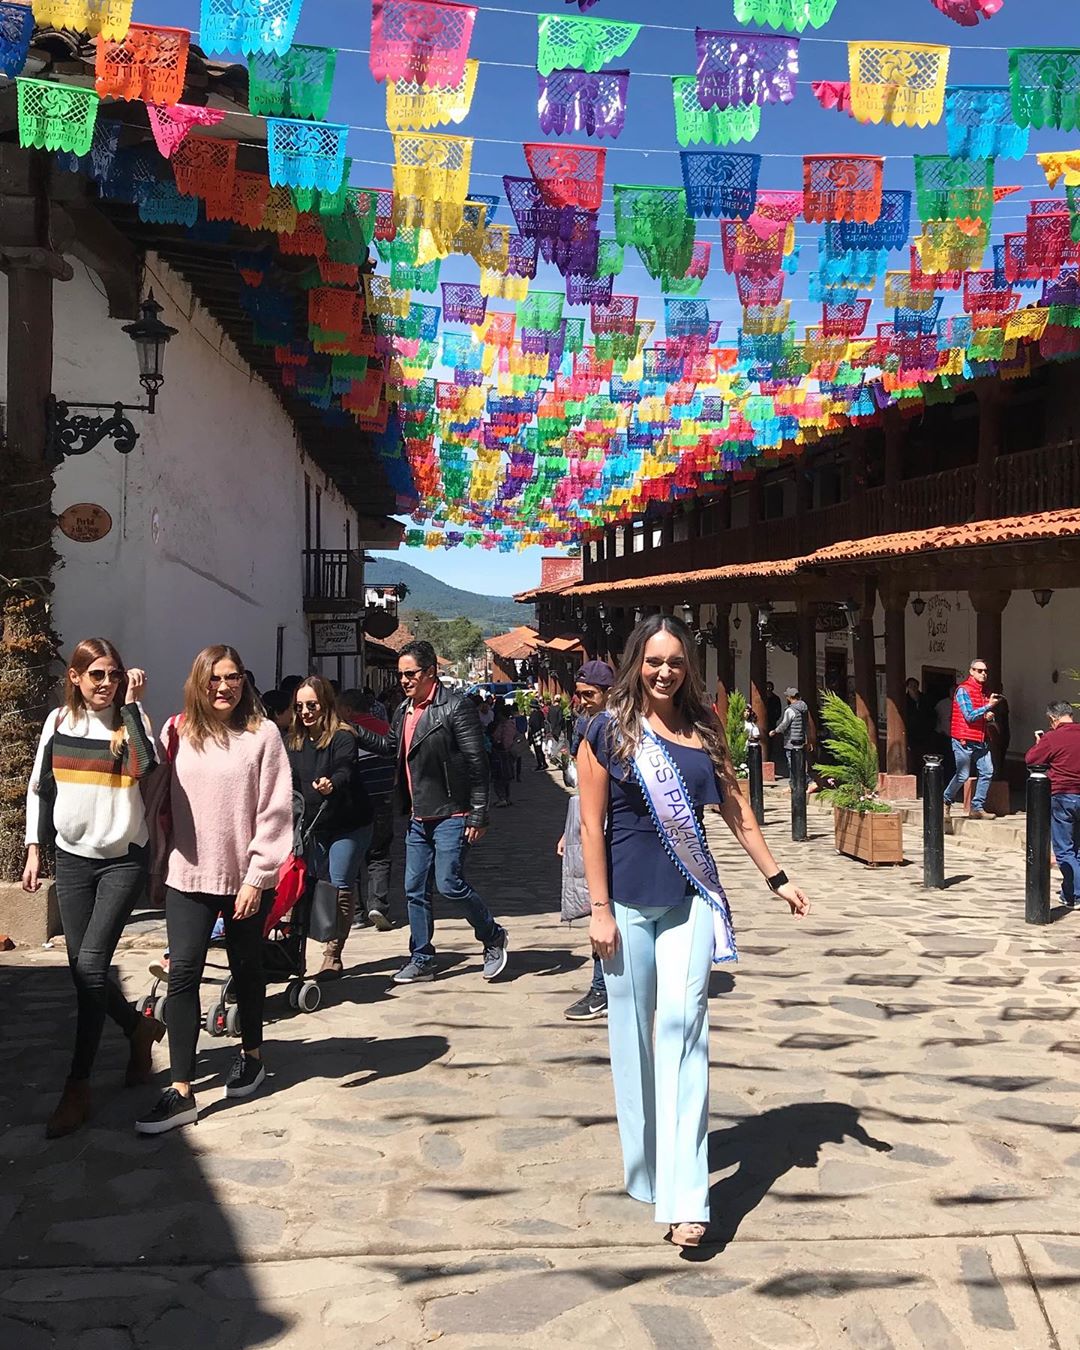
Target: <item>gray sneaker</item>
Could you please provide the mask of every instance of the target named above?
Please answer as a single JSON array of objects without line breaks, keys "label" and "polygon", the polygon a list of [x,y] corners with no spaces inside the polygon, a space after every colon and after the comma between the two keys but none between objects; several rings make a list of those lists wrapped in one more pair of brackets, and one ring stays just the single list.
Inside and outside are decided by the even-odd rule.
[{"label": "gray sneaker", "polygon": [[435,977],[434,965],[429,961],[419,959],[414,956],[392,977],[395,984],[408,984],[433,981]]},{"label": "gray sneaker", "polygon": [[506,966],[508,958],[509,937],[506,929],[501,929],[500,934],[493,944],[485,947],[483,953],[483,978],[488,981],[493,980],[500,975]]}]

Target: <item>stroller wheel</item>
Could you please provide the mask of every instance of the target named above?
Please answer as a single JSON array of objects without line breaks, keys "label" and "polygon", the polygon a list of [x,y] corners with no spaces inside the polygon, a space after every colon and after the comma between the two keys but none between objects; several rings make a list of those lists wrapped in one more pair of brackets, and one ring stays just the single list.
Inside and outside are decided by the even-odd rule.
[{"label": "stroller wheel", "polygon": [[286,991],[287,1000],[290,1008],[295,1009],[299,1008],[299,996],[302,985],[302,981],[294,980],[289,982]]},{"label": "stroller wheel", "polygon": [[240,1034],[240,1026],[239,1007],[234,1004],[228,1008],[226,1016],[226,1032],[231,1037],[238,1037]]},{"label": "stroller wheel", "polygon": [[321,990],[318,984],[308,980],[300,988],[298,994],[298,1007],[305,1013],[313,1012],[319,1005],[321,1001]]},{"label": "stroller wheel", "polygon": [[139,1003],[137,1007],[138,1016],[143,1017],[152,1018],[155,1014],[156,1000],[154,994],[148,994]]},{"label": "stroller wheel", "polygon": [[164,1025],[167,1025],[166,1012],[166,996],[159,995],[153,1005],[153,1016]]},{"label": "stroller wheel", "polygon": [[226,1011],[220,1003],[214,1003],[208,1010],[205,1017],[205,1029],[212,1037],[220,1037],[224,1035],[226,1030]]}]

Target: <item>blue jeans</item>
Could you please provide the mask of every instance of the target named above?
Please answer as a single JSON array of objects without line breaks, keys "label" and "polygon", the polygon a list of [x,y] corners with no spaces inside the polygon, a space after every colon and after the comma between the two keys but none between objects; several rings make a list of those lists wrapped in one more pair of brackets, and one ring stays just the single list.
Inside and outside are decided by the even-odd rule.
[{"label": "blue jeans", "polygon": [[989,744],[965,741],[952,738],[952,747],[956,765],[955,775],[944,791],[945,805],[950,805],[963,796],[964,787],[973,769],[979,778],[971,804],[971,811],[980,811],[984,809],[987,796],[994,773],[994,769]]},{"label": "blue jeans", "polygon": [[1074,902],[1077,896],[1077,883],[1080,877],[1080,794],[1059,793],[1051,796],[1051,830],[1054,854],[1062,875],[1062,899],[1067,902]]},{"label": "blue jeans", "polygon": [[351,833],[335,837],[315,836],[311,840],[312,859],[315,875],[319,880],[328,880],[338,889],[349,889],[356,883],[372,834],[372,826],[368,824]]},{"label": "blue jeans", "polygon": [[429,883],[434,868],[435,887],[447,899],[462,907],[478,941],[485,946],[494,944],[502,930],[478,894],[464,878],[464,860],[468,845],[465,841],[466,819],[461,816],[435,821],[411,820],[406,836],[404,888],[407,902],[410,931],[410,954],[431,962],[436,955],[433,940],[435,923]]}]

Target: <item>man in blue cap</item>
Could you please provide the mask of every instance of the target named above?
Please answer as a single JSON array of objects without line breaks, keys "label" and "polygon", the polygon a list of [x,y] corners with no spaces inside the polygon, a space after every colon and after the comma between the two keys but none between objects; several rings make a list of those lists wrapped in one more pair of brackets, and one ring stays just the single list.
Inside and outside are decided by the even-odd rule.
[{"label": "man in blue cap", "polygon": [[[556,849],[563,860],[562,883],[562,918],[568,922],[590,915],[590,903],[585,879],[580,837],[579,802],[575,795],[568,805],[566,825]],[[604,661],[595,660],[584,663],[577,675],[575,691],[579,714],[573,729],[570,750],[575,757],[591,718],[604,709],[615,678],[612,668]],[[602,964],[598,958],[594,958],[593,980],[588,992],[566,1009],[564,1016],[571,1021],[599,1020],[607,1014],[607,993]],[[569,766],[567,782],[576,787],[576,765]]]}]

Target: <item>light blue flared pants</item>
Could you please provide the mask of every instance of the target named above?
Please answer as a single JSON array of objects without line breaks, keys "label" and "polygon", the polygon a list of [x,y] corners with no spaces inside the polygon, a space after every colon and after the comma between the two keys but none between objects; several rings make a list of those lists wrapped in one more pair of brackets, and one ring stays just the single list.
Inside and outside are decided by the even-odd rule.
[{"label": "light blue flared pants", "polygon": [[634,1199],[655,1204],[655,1219],[659,1223],[709,1222],[708,1117],[708,986],[714,943],[711,910],[696,894],[690,902],[671,908],[640,908],[613,904],[620,941],[615,955],[603,964],[607,983],[610,1054],[627,1191]]}]

